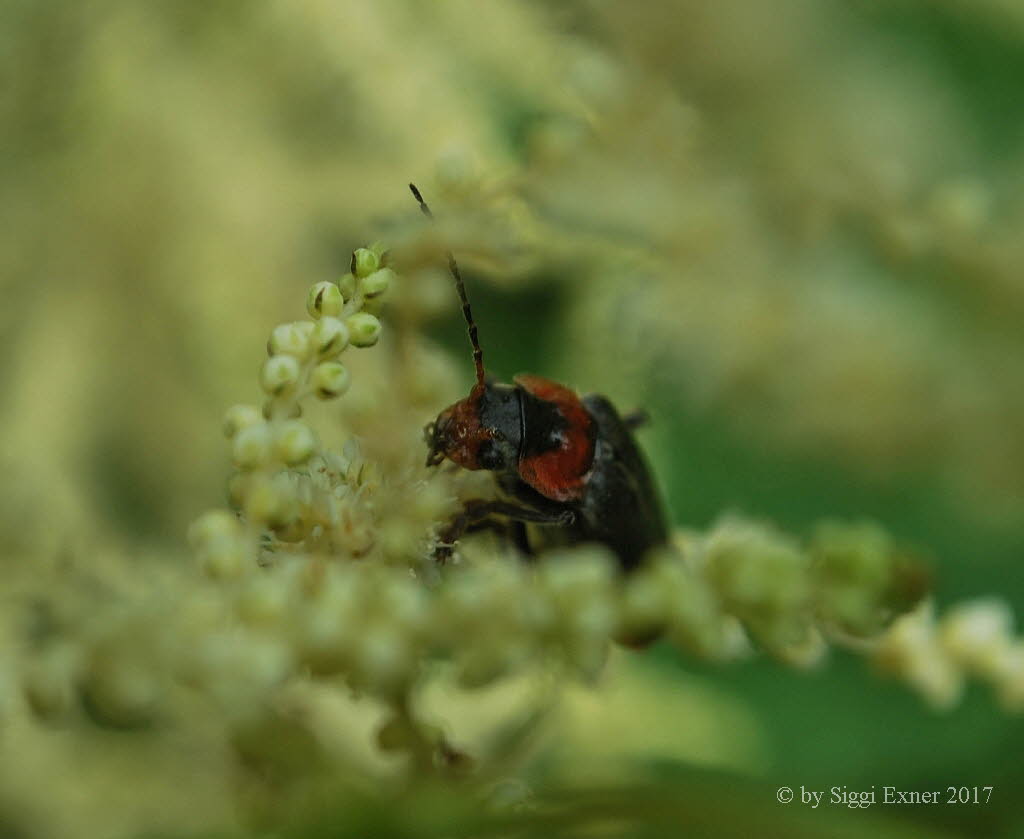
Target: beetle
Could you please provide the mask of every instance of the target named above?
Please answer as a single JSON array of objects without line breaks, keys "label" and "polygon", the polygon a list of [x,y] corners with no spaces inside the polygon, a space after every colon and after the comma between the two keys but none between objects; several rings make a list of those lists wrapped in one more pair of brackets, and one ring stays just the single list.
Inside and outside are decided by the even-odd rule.
[{"label": "beetle", "polygon": [[[496,500],[472,500],[442,529],[434,556],[441,564],[448,559],[459,539],[467,532],[486,527],[500,528],[503,519],[512,524],[518,545],[528,556],[547,546],[600,543],[612,550],[624,572],[637,568],[651,549],[668,543],[668,532],[664,511],[648,466],[631,432],[647,419],[642,412],[621,417],[609,399],[596,393],[580,397],[574,390],[543,377],[518,374],[511,385],[494,381],[486,375],[478,333],[463,280],[452,252],[447,252],[448,266],[459,296],[473,352],[476,380],[468,396],[446,408],[425,429],[428,467],[440,465],[446,459],[466,469],[493,471],[503,497]],[[424,215],[432,219],[433,214],[415,185],[408,184]],[[527,539],[526,524],[538,525],[532,543]]]}]

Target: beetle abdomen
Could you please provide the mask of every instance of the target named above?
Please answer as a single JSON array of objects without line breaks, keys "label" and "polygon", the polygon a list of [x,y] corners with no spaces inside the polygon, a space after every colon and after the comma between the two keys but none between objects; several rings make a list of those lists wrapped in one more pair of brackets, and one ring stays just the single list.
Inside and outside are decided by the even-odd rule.
[{"label": "beetle abdomen", "polygon": [[[593,394],[581,399],[596,428],[594,456],[580,500],[567,506],[576,514],[576,522],[563,529],[540,527],[532,529],[535,548],[588,543],[604,544],[615,553],[623,570],[631,570],[639,565],[651,549],[668,543],[668,529],[659,495],[647,463],[632,434],[610,401],[604,396]],[[527,487],[521,486],[516,495],[522,498]]]}]

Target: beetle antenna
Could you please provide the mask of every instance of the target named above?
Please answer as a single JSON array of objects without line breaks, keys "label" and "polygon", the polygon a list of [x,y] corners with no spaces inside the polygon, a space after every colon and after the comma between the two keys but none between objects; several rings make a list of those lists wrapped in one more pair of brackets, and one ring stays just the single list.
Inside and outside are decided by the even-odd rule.
[{"label": "beetle antenna", "polygon": [[[468,333],[473,349],[473,358],[476,371],[477,387],[483,388],[485,381],[482,350],[478,338],[478,329],[473,317],[464,282],[453,254],[450,250],[446,252],[449,270],[455,282],[457,292],[461,302],[463,315],[468,327]],[[410,182],[409,187],[425,216],[433,220],[434,216],[416,186]]]}]

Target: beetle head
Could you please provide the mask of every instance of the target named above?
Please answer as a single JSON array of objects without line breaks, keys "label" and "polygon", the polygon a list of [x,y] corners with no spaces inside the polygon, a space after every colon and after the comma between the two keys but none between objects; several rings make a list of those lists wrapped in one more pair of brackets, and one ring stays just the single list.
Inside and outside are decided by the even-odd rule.
[{"label": "beetle head", "polygon": [[[427,466],[438,465],[446,458],[467,469],[508,470],[516,471],[523,437],[523,408],[516,388],[486,380],[483,355],[464,282],[454,257],[450,251],[447,255],[449,268],[460,300],[473,352],[476,381],[468,397],[450,406],[425,428],[425,436],[428,447]],[[410,189],[425,216],[433,218],[431,211],[414,185],[410,183]]]},{"label": "beetle head", "polygon": [[522,412],[517,389],[511,386],[488,381],[482,386],[475,386],[468,397],[449,406],[424,430],[428,449],[427,466],[438,465],[446,458],[469,470],[484,469],[494,471],[513,469],[517,467],[522,438]]}]

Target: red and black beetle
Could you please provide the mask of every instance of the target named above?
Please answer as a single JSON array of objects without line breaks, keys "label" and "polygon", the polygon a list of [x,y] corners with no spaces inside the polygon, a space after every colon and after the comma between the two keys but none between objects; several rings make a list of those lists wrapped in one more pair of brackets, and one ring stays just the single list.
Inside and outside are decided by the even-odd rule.
[{"label": "red and black beetle", "polygon": [[[528,554],[546,546],[600,543],[614,551],[624,571],[637,567],[650,549],[667,542],[668,532],[661,504],[645,460],[630,431],[645,420],[642,414],[621,417],[608,399],[595,393],[581,398],[574,390],[539,376],[518,375],[511,386],[486,378],[478,335],[463,281],[451,252],[447,257],[468,326],[477,378],[468,396],[445,409],[424,431],[429,449],[427,466],[438,465],[446,458],[466,469],[494,471],[505,499],[470,501],[442,532],[435,556],[443,562],[466,531],[512,523],[520,546]],[[425,216],[433,217],[416,186],[409,185]],[[526,539],[525,524],[541,525],[532,543]]]}]

